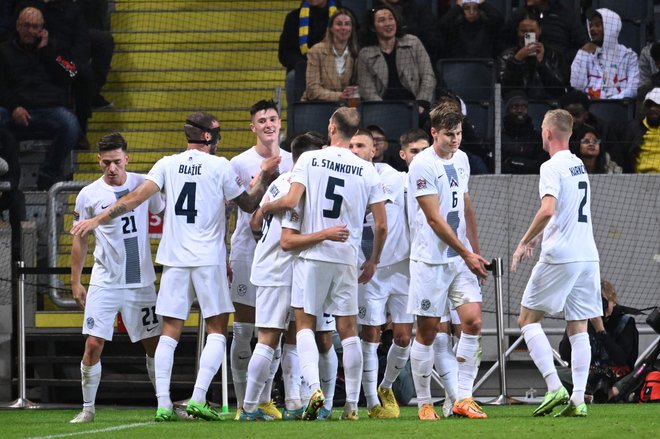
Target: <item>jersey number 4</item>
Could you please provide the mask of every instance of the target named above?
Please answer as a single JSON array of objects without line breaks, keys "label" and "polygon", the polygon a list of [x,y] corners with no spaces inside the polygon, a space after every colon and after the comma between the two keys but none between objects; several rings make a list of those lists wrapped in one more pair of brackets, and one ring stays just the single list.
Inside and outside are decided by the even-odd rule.
[{"label": "jersey number 4", "polygon": [[336,186],[344,187],[346,182],[342,179],[333,177],[329,177],[327,186],[326,187],[325,197],[333,202],[332,209],[323,209],[323,216],[327,218],[337,219],[340,215],[341,205],[342,207],[343,197],[339,194],[335,193]]},{"label": "jersey number 4", "polygon": [[[190,224],[195,223],[195,218],[197,214],[197,210],[195,209],[196,193],[196,182],[185,182],[177,200],[175,206],[175,215],[186,216],[186,222]],[[186,207],[184,209],[184,203]]]}]

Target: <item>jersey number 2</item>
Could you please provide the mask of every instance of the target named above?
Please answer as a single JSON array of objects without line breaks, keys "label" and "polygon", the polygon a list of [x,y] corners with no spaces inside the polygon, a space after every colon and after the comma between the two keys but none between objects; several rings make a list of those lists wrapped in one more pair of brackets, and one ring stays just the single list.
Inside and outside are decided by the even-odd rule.
[{"label": "jersey number 2", "polygon": [[579,189],[584,191],[584,194],[580,203],[578,211],[578,222],[587,223],[589,218],[584,214],[583,210],[587,202],[587,198],[588,186],[586,181],[581,181],[577,183]]},{"label": "jersey number 2", "polygon": [[339,218],[341,206],[343,201],[343,197],[339,194],[335,193],[336,186],[344,187],[345,183],[343,179],[333,177],[329,177],[327,186],[326,188],[325,197],[333,202],[332,208],[330,210],[326,209],[323,210],[323,217],[330,218],[334,219]]},{"label": "jersey number 2", "polygon": [[[195,207],[196,183],[194,182],[185,182],[177,200],[175,206],[175,214],[177,215],[186,216],[187,221],[186,222],[191,224],[195,222],[195,218],[197,214]],[[187,206],[184,208],[184,203]]]}]

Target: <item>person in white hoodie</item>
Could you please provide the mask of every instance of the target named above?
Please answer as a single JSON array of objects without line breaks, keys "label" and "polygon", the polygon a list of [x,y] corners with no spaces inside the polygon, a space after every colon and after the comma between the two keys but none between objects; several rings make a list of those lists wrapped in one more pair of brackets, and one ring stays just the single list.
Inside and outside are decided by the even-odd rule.
[{"label": "person in white hoodie", "polygon": [[591,41],[583,46],[578,52],[571,66],[571,86],[588,94],[591,99],[615,99],[632,98],[636,96],[639,79],[638,56],[633,50],[618,43],[618,36],[622,26],[620,16],[608,9],[602,8],[593,11],[588,15],[587,26]]}]

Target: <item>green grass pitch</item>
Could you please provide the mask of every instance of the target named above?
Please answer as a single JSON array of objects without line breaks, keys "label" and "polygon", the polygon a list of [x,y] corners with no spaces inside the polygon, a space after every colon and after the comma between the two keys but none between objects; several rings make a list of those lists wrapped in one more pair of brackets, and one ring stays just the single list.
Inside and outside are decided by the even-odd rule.
[{"label": "green grass pitch", "polygon": [[[229,420],[221,422],[185,421],[159,424],[152,422],[155,409],[127,409],[101,408],[97,410],[96,422],[90,424],[72,425],[68,423],[78,410],[0,410],[0,437],[4,439],[15,438],[56,438],[60,437],[111,438],[161,438],[166,439],[223,437],[228,438],[315,438],[330,439],[435,437],[483,439],[500,438],[514,439],[533,438],[576,439],[591,438],[605,439],[610,438],[627,439],[660,438],[660,405],[646,404],[629,404],[625,405],[590,405],[588,418],[535,418],[530,416],[533,406],[484,407],[490,419],[474,420],[453,418],[432,422],[422,422],[416,419],[416,409],[412,407],[402,408],[402,417],[396,420],[372,420],[367,418],[366,410],[360,409],[361,420],[357,421],[301,422],[264,422],[242,423]],[[335,409],[334,418],[339,418],[340,411]]]}]

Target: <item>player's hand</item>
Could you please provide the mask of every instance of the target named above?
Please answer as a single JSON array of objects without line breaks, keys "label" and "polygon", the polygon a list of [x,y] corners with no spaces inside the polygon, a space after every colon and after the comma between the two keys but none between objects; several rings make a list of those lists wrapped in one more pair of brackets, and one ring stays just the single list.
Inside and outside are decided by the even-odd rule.
[{"label": "player's hand", "polygon": [[98,227],[98,224],[95,218],[90,218],[92,219],[84,220],[79,222],[73,226],[70,232],[73,235],[77,236],[84,237]]},{"label": "player's hand", "polygon": [[517,269],[518,263],[522,261],[526,258],[529,258],[533,256],[533,246],[529,243],[525,245],[525,244],[520,243],[515,250],[512,258],[511,271],[515,273]]},{"label": "player's hand", "polygon": [[597,45],[592,42],[587,42],[582,46],[580,50],[582,50],[591,54],[594,54],[596,51],[598,47]]},{"label": "player's hand", "polygon": [[545,49],[543,44],[539,42],[535,43],[534,42],[534,46],[536,51],[536,58],[539,63],[543,61],[544,57]]},{"label": "player's hand", "polygon": [[86,302],[86,297],[87,293],[85,288],[79,283],[72,283],[71,288],[73,297],[76,302],[81,309],[84,310]]},{"label": "player's hand", "polygon": [[281,156],[274,156],[276,157],[271,157],[264,159],[261,163],[261,170],[266,176],[270,176],[275,175],[278,171],[278,167],[281,161]]},{"label": "player's hand", "polygon": [[480,279],[485,280],[488,276],[488,272],[484,266],[490,264],[486,259],[479,255],[475,253],[471,253],[464,259],[469,269]]},{"label": "player's hand", "polygon": [[370,281],[374,274],[376,269],[376,264],[369,260],[364,262],[360,268],[362,272],[358,278],[358,284],[364,284]]},{"label": "player's hand", "polygon": [[325,229],[325,240],[329,240],[339,242],[346,242],[350,235],[346,225],[341,225],[339,226],[335,226]]},{"label": "player's hand", "polygon": [[27,110],[23,107],[18,106],[14,109],[11,116],[13,121],[16,125],[19,125],[27,127],[31,118],[31,116]]}]

